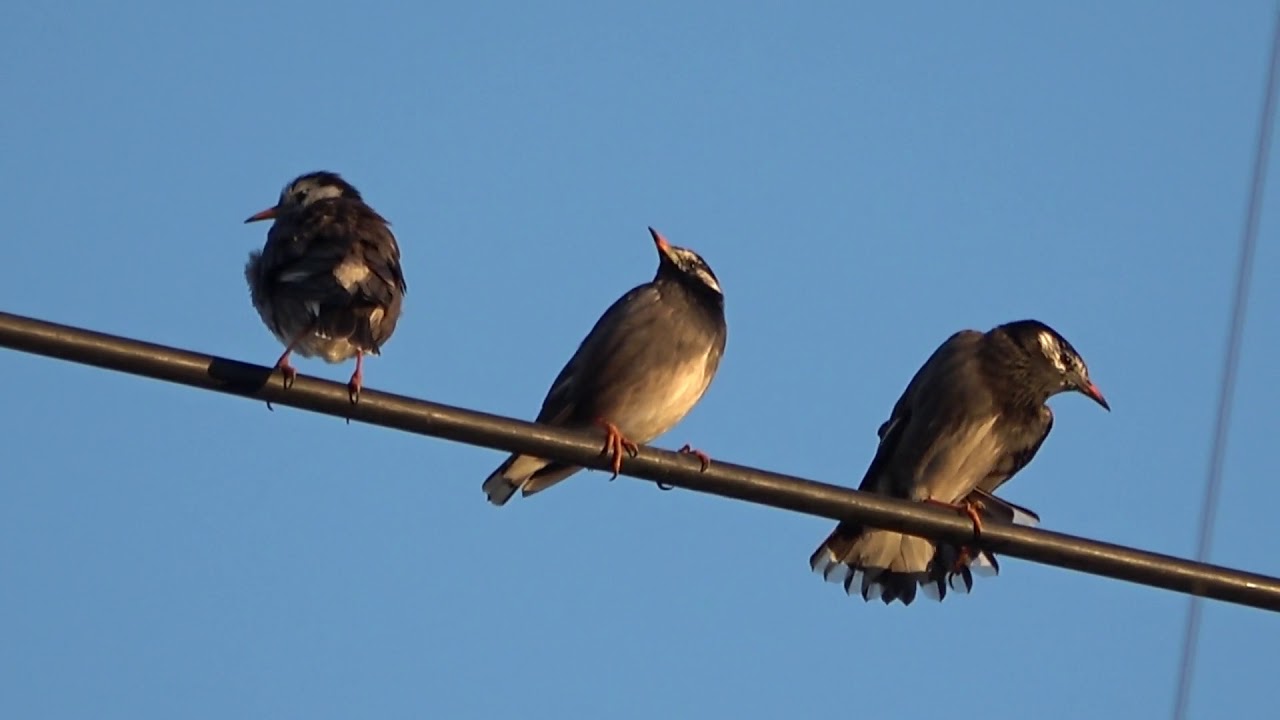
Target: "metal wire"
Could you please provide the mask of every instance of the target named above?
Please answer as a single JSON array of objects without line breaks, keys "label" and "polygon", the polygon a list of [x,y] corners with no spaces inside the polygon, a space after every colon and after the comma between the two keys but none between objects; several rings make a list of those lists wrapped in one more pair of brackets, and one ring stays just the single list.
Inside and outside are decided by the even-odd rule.
[{"label": "metal wire", "polygon": [[[1196,560],[1204,562],[1209,556],[1223,478],[1223,471],[1252,274],[1274,121],[1277,81],[1280,77],[1280,5],[1274,9],[1275,15],[1271,51],[1255,151],[1250,191],[1235,284],[1235,291],[1220,386],[1219,399],[1197,539]],[[1203,609],[1200,599],[1192,596],[1189,604],[1183,640],[1173,714],[1174,720],[1184,720],[1188,710]]]},{"label": "metal wire", "polygon": [[[0,312],[0,346],[88,365],[289,406],[399,430],[511,452],[527,453],[600,470],[606,466],[599,439],[592,435],[366,389],[355,407],[349,402],[346,385],[299,375],[291,389],[284,390],[281,375],[270,368]],[[693,456],[643,447],[637,457],[623,459],[624,474],[673,486],[835,520],[846,520],[954,543],[973,543],[972,522],[948,510],[715,460],[704,473]],[[1272,611],[1280,612],[1280,579],[1038,529],[988,523],[982,531],[981,546],[992,551],[1050,565]]]}]

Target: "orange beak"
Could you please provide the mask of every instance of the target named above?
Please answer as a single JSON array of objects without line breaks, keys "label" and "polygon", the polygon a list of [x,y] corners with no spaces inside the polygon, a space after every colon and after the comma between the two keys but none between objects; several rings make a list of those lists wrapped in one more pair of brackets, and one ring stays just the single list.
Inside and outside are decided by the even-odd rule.
[{"label": "orange beak", "polygon": [[277,214],[278,208],[274,206],[254,214],[244,221],[246,224],[249,223],[275,218]]},{"label": "orange beak", "polygon": [[1095,384],[1090,381],[1087,385],[1080,388],[1080,392],[1093,400],[1109,412],[1111,410],[1107,401]]},{"label": "orange beak", "polygon": [[648,227],[649,231],[658,250],[664,254],[664,255],[668,253],[670,246],[666,240],[658,231],[651,227]]}]

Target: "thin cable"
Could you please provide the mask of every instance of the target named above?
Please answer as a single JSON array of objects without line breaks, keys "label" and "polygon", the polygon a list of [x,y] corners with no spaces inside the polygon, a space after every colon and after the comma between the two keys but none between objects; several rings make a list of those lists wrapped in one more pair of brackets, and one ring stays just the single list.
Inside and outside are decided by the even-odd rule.
[{"label": "thin cable", "polygon": [[[1274,121],[1277,80],[1280,76],[1280,4],[1276,8],[1270,60],[1256,145],[1246,220],[1241,239],[1241,247],[1230,326],[1223,366],[1217,413],[1198,532],[1196,560],[1205,563],[1210,553],[1220,493],[1223,482],[1223,471],[1253,269]],[[1185,627],[1173,714],[1174,720],[1185,720],[1188,709],[1203,610],[1201,598],[1194,596],[1190,599]]]},{"label": "thin cable", "polygon": [[[83,364],[355,420],[389,428],[511,452],[526,453],[584,467],[604,469],[609,459],[601,455],[601,439],[587,433],[548,426],[366,389],[355,407],[349,401],[346,385],[299,375],[290,390],[283,389],[281,374],[265,367],[0,312],[0,346]],[[948,510],[715,460],[704,473],[697,458],[643,446],[636,457],[623,459],[622,470],[628,475],[691,490],[826,518],[893,530],[956,544],[973,544],[972,521]],[[1280,612],[1280,579],[1033,528],[989,523],[982,530],[981,546],[994,552],[1074,570],[1276,612]]]}]

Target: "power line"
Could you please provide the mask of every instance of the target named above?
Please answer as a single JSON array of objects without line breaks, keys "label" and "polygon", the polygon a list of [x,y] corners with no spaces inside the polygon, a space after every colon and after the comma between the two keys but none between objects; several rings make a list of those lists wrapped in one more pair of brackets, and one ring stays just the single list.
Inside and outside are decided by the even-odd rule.
[{"label": "power line", "polygon": [[[1254,263],[1275,111],[1277,80],[1280,76],[1280,6],[1276,7],[1271,52],[1258,131],[1245,224],[1241,237],[1241,249],[1235,284],[1235,292],[1224,359],[1214,433],[1198,530],[1196,558],[1203,563],[1209,556],[1223,478],[1226,449]],[[1199,598],[1192,597],[1189,604],[1183,640],[1173,715],[1176,720],[1185,719],[1188,709],[1203,608]]]},{"label": "power line", "polygon": [[[0,312],[0,346],[116,371],[227,393],[400,430],[510,452],[526,453],[602,470],[608,462],[600,453],[601,441],[592,435],[371,390],[363,391],[359,405],[351,406],[345,385],[299,375],[290,390],[282,388],[281,376],[270,368]],[[972,522],[948,510],[715,460],[704,473],[695,457],[643,446],[636,458],[624,458],[622,469],[627,475],[678,487],[835,520],[845,520],[957,544],[973,542]],[[1280,612],[1280,579],[1033,528],[992,523],[983,527],[982,546],[995,552],[1055,566],[1272,611]]]}]

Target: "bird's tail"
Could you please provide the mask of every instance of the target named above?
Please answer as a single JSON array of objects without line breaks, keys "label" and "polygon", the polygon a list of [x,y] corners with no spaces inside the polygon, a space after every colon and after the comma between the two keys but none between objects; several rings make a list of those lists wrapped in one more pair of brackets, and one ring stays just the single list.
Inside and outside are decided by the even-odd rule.
[{"label": "bird's tail", "polygon": [[511,499],[517,491],[523,491],[523,495],[527,496],[545,489],[577,472],[580,468],[525,455],[513,455],[501,465],[484,481],[482,488],[493,505],[502,506]]},{"label": "bird's tail", "polygon": [[[942,600],[949,588],[967,594],[972,590],[974,575],[992,577],[999,574],[999,563],[996,555],[989,550],[979,549],[966,555],[957,546],[942,544],[937,547],[930,576],[923,587],[925,594],[933,599]],[[1029,509],[1004,500],[982,490],[975,489],[967,498],[976,504],[985,524],[996,522],[1033,527],[1040,523],[1038,514]]]},{"label": "bird's tail", "polygon": [[[927,539],[891,531],[861,527],[850,523],[841,523],[811,556],[810,566],[828,581],[842,583],[849,594],[853,594],[855,587],[865,600],[878,596],[886,605],[897,599],[908,605],[914,600],[919,586],[927,596],[939,600],[945,597],[948,588],[967,593],[972,589],[973,575],[998,575],[999,565],[995,555],[989,551],[980,549],[963,555],[960,548],[947,544],[938,545]],[[980,490],[975,490],[968,498],[980,504],[980,514],[985,522],[999,522],[1026,525],[1037,525],[1040,519],[1033,511],[1010,503]]]},{"label": "bird's tail", "polygon": [[853,594],[855,587],[865,600],[877,595],[886,605],[897,599],[908,605],[914,600],[918,586],[930,579],[930,564],[936,554],[935,543],[926,539],[897,532],[862,527],[841,522],[810,558],[810,566],[828,581],[842,583],[848,593]]}]

